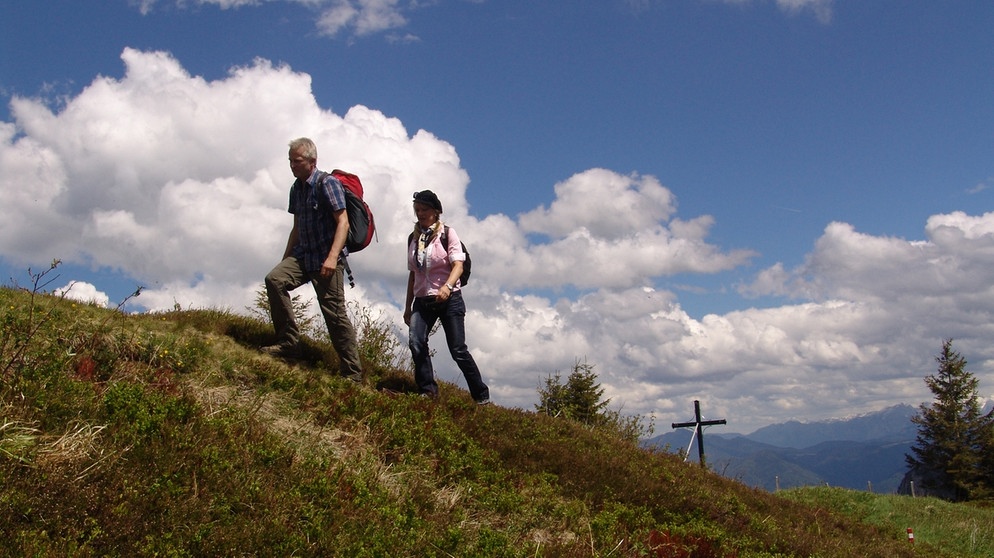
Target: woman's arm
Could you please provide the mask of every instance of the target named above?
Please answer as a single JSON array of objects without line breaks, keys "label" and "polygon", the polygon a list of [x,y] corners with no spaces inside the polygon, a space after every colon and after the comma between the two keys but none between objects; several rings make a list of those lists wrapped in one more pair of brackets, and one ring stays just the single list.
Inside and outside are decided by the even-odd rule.
[{"label": "woman's arm", "polygon": [[410,271],[408,280],[404,316],[405,324],[410,325],[414,298],[414,272]]},{"label": "woman's arm", "polygon": [[456,283],[462,275],[463,262],[462,260],[452,261],[450,273],[444,285],[439,288],[436,298],[441,301],[447,300],[453,291],[454,293]]}]

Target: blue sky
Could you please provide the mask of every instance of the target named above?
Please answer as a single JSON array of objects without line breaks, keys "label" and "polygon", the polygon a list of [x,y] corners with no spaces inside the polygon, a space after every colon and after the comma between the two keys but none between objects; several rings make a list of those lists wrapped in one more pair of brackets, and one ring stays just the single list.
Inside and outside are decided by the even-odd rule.
[{"label": "blue sky", "polygon": [[[467,287],[469,342],[500,402],[531,409],[542,377],[587,358],[615,403],[627,411],[655,415],[660,425],[689,419],[693,398],[729,420],[728,431],[747,432],[771,422],[841,417],[929,399],[923,382],[945,337],[954,337],[988,397],[994,395],[993,192],[994,172],[994,3],[886,2],[842,0],[611,0],[594,2],[329,0],[40,2],[0,4],[0,180],[6,224],[0,224],[0,272],[24,284],[26,273],[60,257],[60,286],[78,280],[71,293],[115,305],[139,284],[147,288],[133,309],[216,306],[243,309],[287,238],[285,143],[302,134],[317,139],[321,167],[343,166],[362,175],[380,226],[380,242],[352,259],[360,285],[348,294],[402,326],[403,254],[413,190],[433,188],[474,253],[474,283]],[[437,362],[441,378],[465,385],[443,354]]]}]

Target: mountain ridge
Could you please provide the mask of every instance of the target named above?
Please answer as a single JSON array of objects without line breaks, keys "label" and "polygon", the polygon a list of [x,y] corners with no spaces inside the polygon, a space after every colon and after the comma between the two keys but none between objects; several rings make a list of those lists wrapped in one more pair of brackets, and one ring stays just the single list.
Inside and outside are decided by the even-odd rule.
[{"label": "mountain ridge", "polygon": [[[705,458],[710,468],[721,475],[770,491],[801,486],[825,485],[887,493],[896,492],[906,471],[904,455],[910,452],[918,430],[910,420],[917,412],[916,408],[906,404],[899,405],[850,418],[805,423],[793,421],[763,427],[748,435],[705,432]],[[690,429],[681,429],[648,439],[643,445],[687,453],[687,461],[698,461],[696,442],[690,446],[694,432]]]}]

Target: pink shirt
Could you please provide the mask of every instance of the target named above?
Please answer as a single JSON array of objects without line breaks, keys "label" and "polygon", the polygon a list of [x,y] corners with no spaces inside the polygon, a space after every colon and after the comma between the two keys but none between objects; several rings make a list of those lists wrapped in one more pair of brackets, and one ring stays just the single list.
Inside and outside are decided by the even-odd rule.
[{"label": "pink shirt", "polygon": [[[447,280],[451,272],[451,262],[464,261],[465,257],[458,235],[452,227],[448,227],[447,235],[448,239],[448,254],[441,243],[441,230],[434,236],[427,249],[429,253],[426,264],[423,268],[416,263],[418,243],[418,238],[416,234],[408,247],[408,269],[414,273],[414,297],[434,296]],[[461,287],[458,277],[454,284],[456,291]]]}]

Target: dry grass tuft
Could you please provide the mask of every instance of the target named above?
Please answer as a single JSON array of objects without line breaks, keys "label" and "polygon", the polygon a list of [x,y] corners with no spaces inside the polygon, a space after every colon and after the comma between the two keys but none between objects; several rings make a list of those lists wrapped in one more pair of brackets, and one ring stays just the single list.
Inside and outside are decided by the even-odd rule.
[{"label": "dry grass tuft", "polygon": [[5,419],[0,426],[0,455],[24,463],[29,463],[28,454],[35,445],[38,437],[38,430],[34,428],[15,421]]}]

